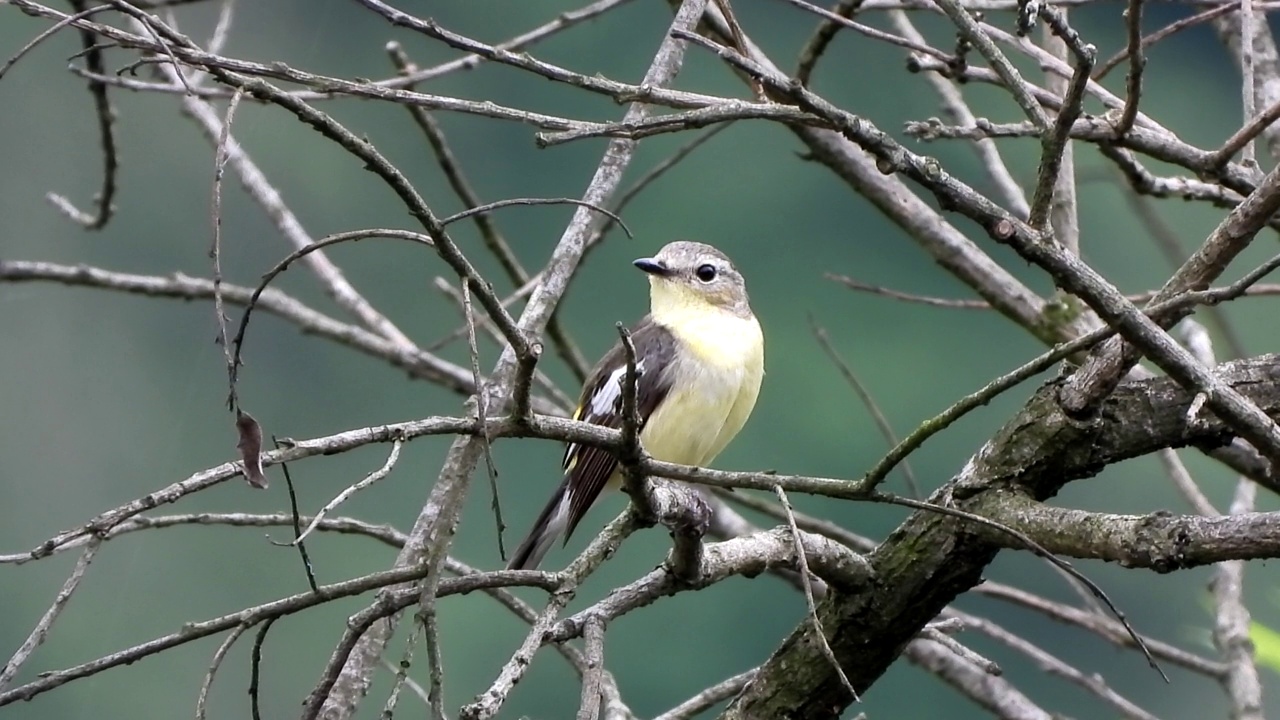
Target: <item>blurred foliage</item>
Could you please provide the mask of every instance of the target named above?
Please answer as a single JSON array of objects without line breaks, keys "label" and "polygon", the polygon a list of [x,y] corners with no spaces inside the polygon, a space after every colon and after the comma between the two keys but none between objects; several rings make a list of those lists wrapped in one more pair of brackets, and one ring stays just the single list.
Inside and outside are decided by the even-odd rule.
[{"label": "blurred foliage", "polygon": [[1254,645],[1255,658],[1258,665],[1266,668],[1277,674],[1280,674],[1280,632],[1255,621],[1250,623],[1249,636]]},{"label": "blurred foliage", "polygon": [[[828,271],[914,293],[967,298],[966,288],[933,264],[898,230],[825,170],[798,157],[800,144],[782,126],[740,122],[692,156],[626,211],[635,241],[616,234],[589,257],[558,314],[591,357],[614,341],[613,324],[643,313],[646,287],[627,262],[679,236],[720,245],[741,265],[769,340],[768,375],[756,415],[718,466],[855,477],[872,465],[888,445],[812,338],[807,317],[825,327],[900,434],[1040,350],[1027,334],[988,312],[928,308],[850,292],[822,279]],[[0,285],[0,551],[17,552],[110,508],[233,457],[235,440],[211,304],[154,300],[51,285]],[[65,67],[80,41],[64,31],[20,62],[0,83],[0,258],[92,264],[127,272],[208,276],[212,152],[172,96],[116,91],[121,167],[118,215],[101,233],[86,233],[59,216],[42,198],[53,190],[85,207],[100,184],[101,160],[89,95]],[[75,664],[209,617],[306,589],[297,555],[254,530],[189,527],[127,536],[105,546],[54,632],[18,678]],[[625,617],[608,628],[607,660],[633,710],[651,716],[711,683],[760,663],[803,616],[803,599],[764,576],[670,599]],[[460,410],[462,399],[259,314],[250,329],[240,396],[269,433],[297,438]],[[413,225],[393,195],[344,153],[283,112],[245,102],[234,131],[313,236],[364,227]],[[392,75],[382,47],[395,38],[421,66],[456,56],[441,45],[388,25],[351,2],[239,2],[227,54],[348,77]],[[189,714],[217,640],[210,639],[81,681],[0,712],[8,719],[167,718]],[[580,196],[605,144],[597,139],[539,151],[528,127],[468,116],[438,116],[481,197]],[[1210,30],[1200,26],[1152,48],[1143,109],[1190,142],[1214,147],[1240,123],[1238,73]],[[1167,686],[1134,653],[989,599],[965,596],[958,602],[1093,673],[1162,718],[1200,718],[1220,713],[1221,691],[1210,680],[1173,669]],[[815,89],[891,133],[940,111],[925,82],[906,73],[902,51],[847,32],[838,36],[815,74]],[[452,331],[461,318],[430,286],[448,267],[421,248],[376,239],[332,251],[350,280],[416,340],[425,344]],[[1091,146],[1078,149],[1083,253],[1126,292],[1158,287],[1169,271],[1106,164]],[[534,55],[585,72],[637,82],[671,17],[665,2],[641,0],[532,48]],[[482,596],[441,602],[446,702],[454,708],[485,688],[526,630],[518,620]],[[264,652],[264,717],[290,717],[316,679],[348,617],[367,603],[360,597],[283,620],[273,627]],[[401,107],[335,99],[321,105],[397,162],[441,215],[459,209],[418,130]],[[617,104],[505,68],[484,66],[425,85],[425,90],[603,121],[621,116]],[[1196,607],[1207,570],[1164,576],[1081,562],[1141,630],[1169,639]],[[341,513],[408,529],[425,498],[449,441],[440,437],[411,443],[390,478],[348,502]],[[1185,511],[1152,460],[1142,458],[1067,487],[1058,503],[1117,512]],[[506,441],[494,448],[511,547],[557,481],[558,448],[549,443]],[[899,662],[849,715],[978,719],[986,714],[918,669]],[[223,198],[224,275],[247,285],[289,251],[259,207],[231,181]],[[498,42],[575,7],[573,2],[456,1],[400,4],[484,41]],[[0,652],[17,647],[55,594],[75,560],[72,554],[0,571]],[[1034,388],[1025,386],[958,423],[910,459],[926,490],[945,482]],[[578,684],[560,658],[544,650],[513,695],[502,717],[569,718],[578,702]],[[1078,717],[1111,717],[1092,696],[1045,674],[981,636],[964,636],[1038,702]],[[816,19],[782,2],[736,2],[745,31],[788,68]],[[312,510],[383,462],[387,447],[370,447],[293,466],[304,508]],[[569,208],[506,209],[495,217],[529,267],[544,263],[570,214]],[[365,539],[317,537],[310,550],[322,583],[388,567],[395,552]],[[281,476],[263,493],[232,481],[160,512],[275,512],[289,507]],[[577,608],[651,567],[665,554],[666,535],[654,530],[634,540],[578,594]],[[472,491],[453,552],[479,568],[500,567],[487,488]],[[797,507],[879,538],[905,517],[893,508],[797,497]],[[249,642],[242,639],[229,655],[212,695],[210,718],[246,718]],[[1076,597],[1044,564],[1024,554],[1004,553],[988,574],[1071,603]],[[1123,44],[1122,2],[1102,2],[1071,16],[1104,58]],[[748,93],[717,59],[692,48],[677,87],[741,97]],[[1249,299],[1226,308],[1253,353],[1274,350],[1274,301]],[[1223,211],[1200,204],[1164,202],[1160,211],[1189,250],[1213,228]],[[1273,566],[1253,564],[1245,586],[1260,629],[1280,624],[1263,593],[1276,585]],[[0,60],[49,26],[0,6]],[[991,189],[962,144],[921,147],[980,189]],[[1000,122],[1019,118],[1012,100],[990,87],[965,87],[978,114]],[[1041,274],[961,220],[960,227],[1040,292],[1052,289]],[[1230,496],[1230,476],[1193,452],[1183,456],[1216,503]],[[553,551],[548,564],[563,564],[623,502],[618,496],[596,508],[568,549]],[[295,268],[278,285],[324,311],[338,313],[303,269]],[[627,177],[633,181],[689,138],[645,140]],[[209,36],[217,7],[204,3],[177,9],[181,28],[196,39]],[[457,226],[457,240],[503,292],[510,290],[470,227]],[[1036,141],[1002,143],[1017,179],[1035,178]],[[1148,31],[1191,11],[1163,2],[1147,8]],[[944,18],[927,16],[920,26],[940,48],[955,43]],[[1275,250],[1261,241],[1232,267],[1232,278]],[[377,717],[390,672],[381,674],[361,717]],[[1276,663],[1274,633],[1256,634],[1263,660]],[[543,369],[569,388],[571,376],[550,354]],[[112,71],[133,57],[109,50]],[[465,347],[455,343],[444,355],[465,362]],[[491,366],[498,348],[484,345],[482,365]],[[421,651],[412,675],[426,682]]]}]

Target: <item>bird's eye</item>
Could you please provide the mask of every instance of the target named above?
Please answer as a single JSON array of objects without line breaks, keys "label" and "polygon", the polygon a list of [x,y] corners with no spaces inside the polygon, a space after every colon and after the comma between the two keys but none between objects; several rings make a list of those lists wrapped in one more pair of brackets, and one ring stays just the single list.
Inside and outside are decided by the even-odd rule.
[{"label": "bird's eye", "polygon": [[712,264],[703,264],[696,269],[695,273],[697,278],[704,283],[709,283],[715,279],[717,275],[717,269]]}]

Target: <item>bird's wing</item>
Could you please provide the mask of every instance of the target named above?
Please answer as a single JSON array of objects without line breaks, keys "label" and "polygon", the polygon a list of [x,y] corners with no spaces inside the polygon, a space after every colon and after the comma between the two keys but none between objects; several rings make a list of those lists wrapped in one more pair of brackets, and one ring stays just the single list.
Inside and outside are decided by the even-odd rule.
[{"label": "bird's wing", "polygon": [[[636,357],[636,407],[641,428],[670,391],[669,369],[675,356],[677,340],[668,329],[652,321],[651,317],[646,316],[630,331]],[[569,499],[569,518],[564,536],[566,540],[598,496],[617,467],[617,460],[609,450],[572,443],[566,448],[564,463]],[[604,356],[589,376],[573,418],[610,428],[622,428],[622,385],[626,377],[626,353],[620,340]]]}]

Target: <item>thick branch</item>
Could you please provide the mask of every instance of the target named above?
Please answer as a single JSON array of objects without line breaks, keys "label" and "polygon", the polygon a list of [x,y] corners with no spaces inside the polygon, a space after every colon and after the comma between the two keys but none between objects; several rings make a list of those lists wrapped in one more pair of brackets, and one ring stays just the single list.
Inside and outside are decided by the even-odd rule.
[{"label": "thick branch", "polygon": [[[1231,560],[1263,559],[1280,556],[1280,512],[1256,512],[1221,516],[1182,515],[1159,511],[1144,515],[1122,515],[1048,506],[1017,493],[989,493],[982,502],[980,512],[985,516],[1026,533],[1054,554],[1115,562],[1130,568],[1144,568],[1164,573]],[[981,530],[993,543],[1014,548],[1007,535]]]},{"label": "thick branch", "polygon": [[[1198,436],[1225,444],[1232,436],[1216,418],[1189,424],[1185,415],[1194,395],[1167,378],[1124,384],[1104,402],[1098,415],[1086,423],[1071,419],[1057,406],[1057,383],[1049,383],[968,462],[963,471],[933,495],[931,501],[981,513],[1004,495],[1019,493],[1037,501],[1054,496],[1070,479],[1089,476],[1121,459],[1191,442]],[[869,689],[921,628],[961,594],[979,582],[984,569],[1005,542],[952,517],[923,511],[913,514],[869,556],[874,576],[894,579],[852,592],[833,586],[818,611],[830,635],[830,644],[857,691]],[[821,651],[806,639],[807,624],[798,627],[761,669],[755,681],[734,701],[724,718],[774,717],[785,710],[805,718],[837,718],[847,702],[847,693]],[[1268,357],[1220,365],[1221,378],[1274,416],[1280,411],[1280,357]],[[1252,558],[1251,550],[1231,545],[1224,539],[1204,545],[1206,555],[1196,562],[1213,562],[1228,557],[1231,546]],[[1250,545],[1264,542],[1258,533],[1277,534],[1280,530],[1253,528],[1259,532],[1245,535]],[[1189,558],[1179,558],[1177,568],[1193,561]],[[1280,554],[1279,537],[1270,554]]]}]

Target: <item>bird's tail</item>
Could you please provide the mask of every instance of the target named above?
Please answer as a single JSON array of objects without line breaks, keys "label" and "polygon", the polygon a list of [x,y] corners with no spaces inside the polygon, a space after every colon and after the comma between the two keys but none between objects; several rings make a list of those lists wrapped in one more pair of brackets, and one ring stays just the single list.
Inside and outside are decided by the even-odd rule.
[{"label": "bird's tail", "polygon": [[511,570],[536,569],[555,541],[563,535],[568,523],[570,506],[566,483],[562,484],[539,515],[528,535],[516,550],[506,568]]}]

